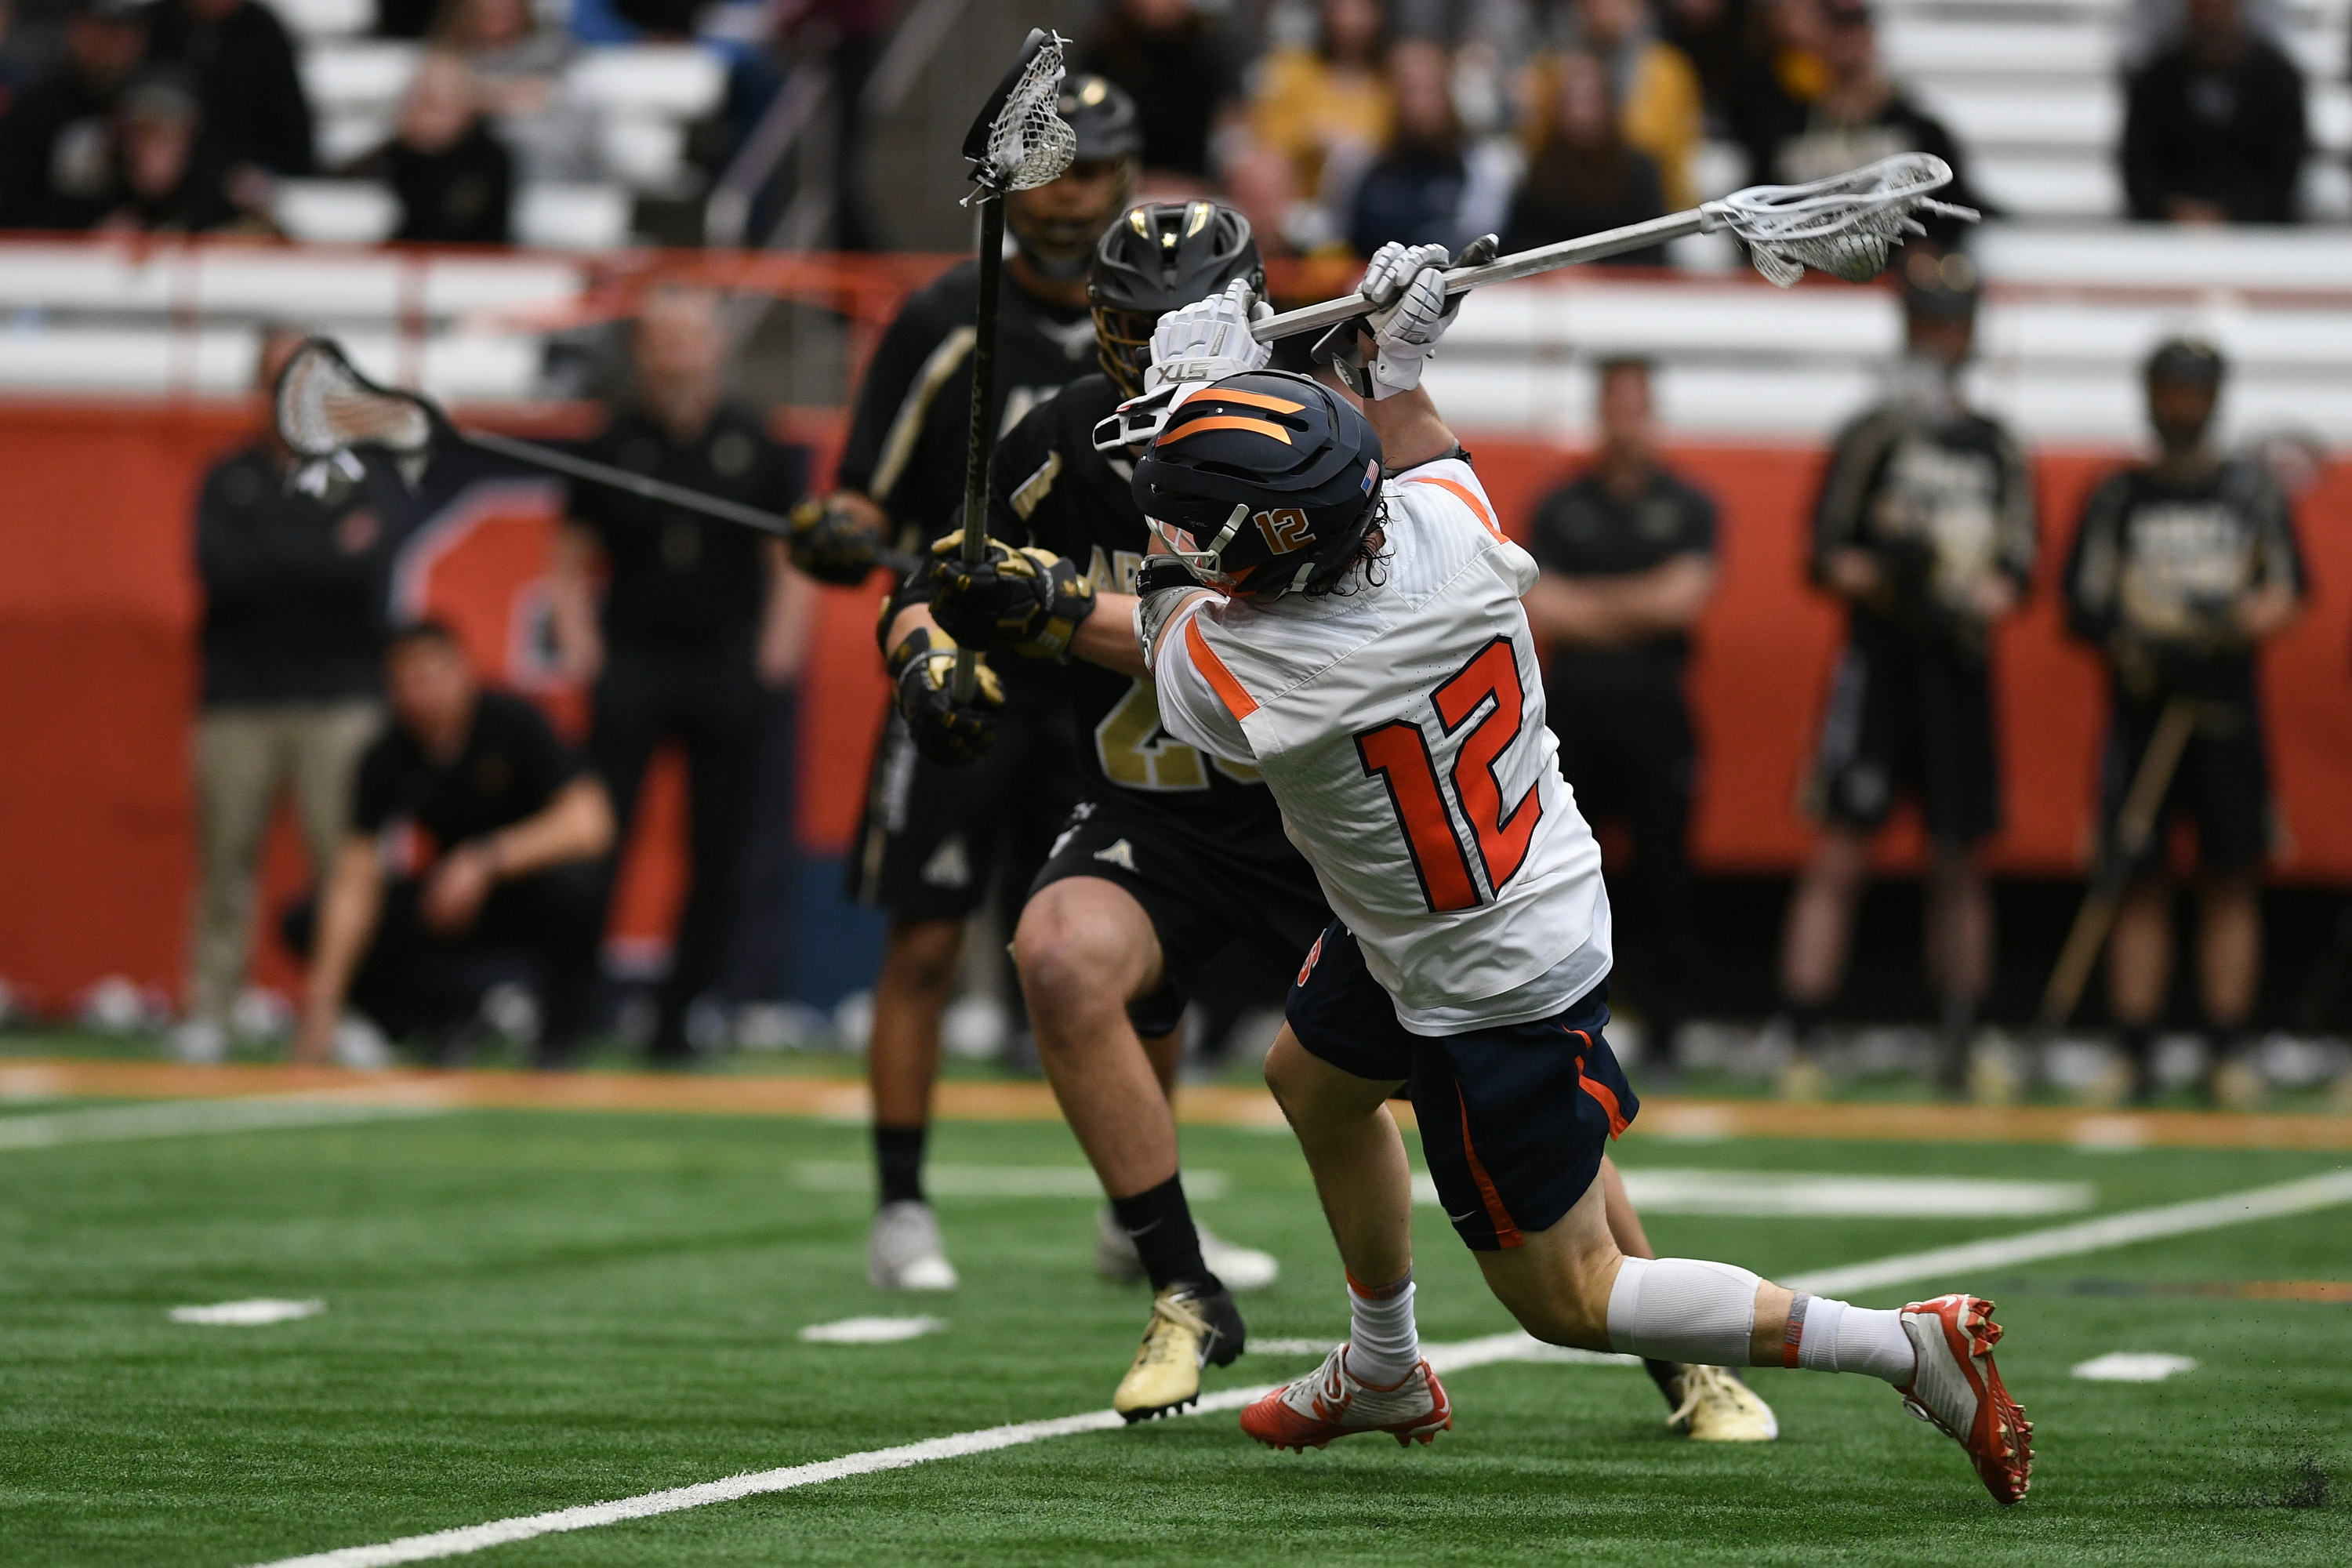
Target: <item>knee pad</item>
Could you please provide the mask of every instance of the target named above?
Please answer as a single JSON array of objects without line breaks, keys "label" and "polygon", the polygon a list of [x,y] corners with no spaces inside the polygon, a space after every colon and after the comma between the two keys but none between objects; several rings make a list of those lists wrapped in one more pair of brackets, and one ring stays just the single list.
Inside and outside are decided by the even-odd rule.
[{"label": "knee pad", "polygon": [[1613,1285],[1608,1307],[1607,1326],[1612,1350],[1651,1358],[1711,1365],[1748,1365],[1760,1277],[1742,1268],[1715,1262],[1675,1258],[1644,1259],[1626,1258]]}]

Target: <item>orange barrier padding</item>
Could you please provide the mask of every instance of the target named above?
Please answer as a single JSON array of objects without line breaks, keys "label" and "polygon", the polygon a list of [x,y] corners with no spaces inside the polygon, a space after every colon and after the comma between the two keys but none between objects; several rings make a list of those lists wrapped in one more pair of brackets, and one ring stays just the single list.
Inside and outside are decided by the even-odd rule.
[{"label": "orange barrier padding", "polygon": [[[253,429],[257,411],[226,405],[0,404],[0,975],[54,1008],[101,976],[117,973],[176,993],[180,981],[192,870],[189,722],[194,693],[191,502],[202,468]],[[1722,585],[1701,626],[1691,686],[1706,751],[1694,836],[1700,866],[1717,872],[1785,872],[1806,853],[1809,830],[1794,806],[1826,689],[1840,616],[1802,578],[1807,513],[1824,456],[1805,446],[1717,446],[1678,447],[1671,458],[1722,503]],[[2081,868],[2104,702],[2096,660],[2064,637],[2054,588],[2081,497],[2123,452],[2037,452],[2045,523],[2042,562],[2030,610],[1999,635],[2000,718],[2009,824],[1991,849],[2000,871],[2063,876]],[[2352,681],[2347,637],[2352,597],[2352,469],[2337,464],[2298,509],[2315,591],[2308,614],[2270,653],[2265,674],[2278,794],[2293,847],[2276,874],[2301,881],[2352,881]],[[446,531],[413,582],[424,605],[457,622],[486,671],[533,695],[577,732],[582,699],[546,667],[539,627],[552,502],[486,507],[467,529]],[[871,632],[879,583],[861,590],[825,590],[801,708],[800,838],[814,853],[842,854],[854,835],[887,694]],[[676,777],[657,776],[625,878],[615,931],[647,938],[662,931],[679,888]],[[1538,440],[1473,437],[1469,441],[1505,526],[1523,532],[1538,495],[1577,468],[1578,455]],[[843,422],[838,411],[786,409],[776,416],[778,432],[815,448],[817,474],[828,474]],[[281,825],[266,862],[269,908],[307,879],[299,852]],[[579,429],[583,410],[499,416],[500,426],[548,436]],[[1916,826],[1898,826],[1881,848],[1890,868],[1918,865]],[[287,962],[264,945],[264,980],[288,984]]]}]

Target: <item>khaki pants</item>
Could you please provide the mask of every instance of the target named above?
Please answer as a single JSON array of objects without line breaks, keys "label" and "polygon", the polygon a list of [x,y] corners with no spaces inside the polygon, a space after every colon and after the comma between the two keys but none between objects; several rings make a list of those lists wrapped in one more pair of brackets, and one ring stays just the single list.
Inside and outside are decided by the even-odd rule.
[{"label": "khaki pants", "polygon": [[357,762],[380,728],[380,709],[372,700],[334,702],[210,709],[200,713],[196,728],[195,766],[200,863],[194,921],[187,1015],[226,1024],[245,976],[249,954],[256,880],[264,838],[281,786],[292,790],[315,879],[329,873],[347,832]]}]

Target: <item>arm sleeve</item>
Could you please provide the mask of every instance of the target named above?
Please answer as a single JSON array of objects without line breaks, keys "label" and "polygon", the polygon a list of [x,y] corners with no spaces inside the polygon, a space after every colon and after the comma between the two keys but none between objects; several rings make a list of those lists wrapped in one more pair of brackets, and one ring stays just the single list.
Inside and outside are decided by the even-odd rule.
[{"label": "arm sleeve", "polygon": [[310,174],[313,169],[314,145],[312,116],[299,76],[292,39],[275,15],[264,10],[269,25],[262,73],[272,79],[258,111],[261,117],[260,138],[266,145],[256,149],[278,174],[298,176]]},{"label": "arm sleeve", "polygon": [[2005,431],[1995,432],[1995,453],[2000,467],[2000,505],[1995,521],[1995,561],[1997,567],[2011,577],[2021,595],[2031,583],[2038,548],[2037,508],[2031,468],[2020,445]]},{"label": "arm sleeve", "polygon": [[1043,538],[1039,526],[1050,513],[1052,494],[1066,479],[1066,461],[1055,444],[1055,400],[1050,398],[1033,408],[992,450],[989,475],[988,530],[992,537],[1016,548],[1034,543],[1068,554],[1067,542]]},{"label": "arm sleeve", "polygon": [[1196,625],[1202,609],[1213,600],[1203,600],[1170,625],[1150,658],[1162,725],[1176,739],[1213,756],[1244,764],[1255,763],[1256,755],[1242,728],[1193,661],[1190,642],[1201,635]]},{"label": "arm sleeve", "polygon": [[850,428],[836,467],[836,486],[868,494],[884,447],[908,393],[940,336],[925,308],[925,293],[910,297],[878,343],[855,403]]},{"label": "arm sleeve", "polygon": [[2308,596],[2309,584],[2291,506],[2284,488],[2266,472],[2259,475],[2252,510],[2255,526],[2254,587],[2284,588],[2300,600]]},{"label": "arm sleeve", "polygon": [[2168,171],[2161,150],[2162,132],[2158,76],[2152,68],[2133,76],[2127,82],[2126,116],[2119,158],[2129,213],[2140,220],[2158,220],[2164,216],[2168,183]]},{"label": "arm sleeve", "polygon": [[2246,75],[2262,85],[2252,95],[2260,105],[2257,134],[2258,147],[2243,176],[2247,189],[2238,204],[2241,216],[2262,221],[2285,221],[2294,216],[2296,188],[2308,146],[2304,79],[2288,57],[2264,47],[2263,65]]},{"label": "arm sleeve", "polygon": [[2068,627],[2080,639],[2105,646],[2118,628],[2117,597],[2121,565],[2120,521],[2126,492],[2126,479],[2118,474],[2098,487],[2085,505],[2073,543],[2064,578]]},{"label": "arm sleeve", "polygon": [[1717,552],[1718,510],[1712,495],[1694,485],[1687,488],[1688,501],[1679,550],[1681,553],[1696,554],[1713,563]]},{"label": "arm sleeve", "polygon": [[1542,571],[1570,575],[1577,572],[1578,563],[1559,537],[1561,531],[1559,514],[1565,505],[1570,491],[1566,486],[1547,493],[1538,502],[1529,527],[1526,548]]},{"label": "arm sleeve", "polygon": [[353,774],[353,795],[351,817],[352,832],[373,835],[383,828],[392,811],[393,762],[390,751],[391,738],[387,732],[370,744]]},{"label": "arm sleeve", "polygon": [[1886,422],[1867,416],[1848,426],[1837,438],[1827,474],[1815,506],[1809,571],[1814,583],[1822,582],[1825,561],[1833,550],[1863,544],[1864,510],[1889,446]]},{"label": "arm sleeve", "polygon": [[517,711],[524,718],[518,733],[519,769],[536,802],[531,814],[544,810],[559,791],[589,771],[580,754],[559,737],[536,706],[519,699]]}]

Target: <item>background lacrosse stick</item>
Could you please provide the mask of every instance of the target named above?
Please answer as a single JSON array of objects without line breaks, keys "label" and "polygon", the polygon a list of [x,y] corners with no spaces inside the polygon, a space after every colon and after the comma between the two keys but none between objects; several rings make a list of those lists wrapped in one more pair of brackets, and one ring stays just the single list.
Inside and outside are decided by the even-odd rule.
[{"label": "background lacrosse stick", "polygon": [[[1042,29],[1032,30],[1014,63],[982,106],[961,147],[976,187],[964,205],[978,204],[982,217],[961,558],[975,566],[986,559],[986,471],[994,430],[991,420],[1004,229],[1003,197],[1011,192],[1035,188],[1059,176],[1073,162],[1076,134],[1055,113],[1055,101],[1063,73],[1063,38]],[[950,690],[956,702],[970,702],[976,687],[977,649],[960,649]]]},{"label": "background lacrosse stick", "polygon": [[[788,518],[531,443],[487,432],[459,430],[436,404],[416,394],[383,387],[361,374],[331,339],[313,338],[302,343],[281,372],[273,395],[275,419],[280,437],[293,452],[309,460],[331,460],[360,447],[374,448],[403,461],[421,459],[437,439],[468,447],[533,468],[608,488],[789,540],[794,531]],[[900,574],[913,567],[915,558],[886,549],[877,551],[877,563]]]},{"label": "background lacrosse stick", "polygon": [[[1809,267],[1856,283],[1875,277],[1885,267],[1890,245],[1907,235],[1924,232],[1915,215],[1922,210],[1973,223],[1979,213],[1931,199],[1954,175],[1948,164],[1932,154],[1906,153],[1845,174],[1804,184],[1751,186],[1687,211],[1496,258],[1481,266],[1454,268],[1445,275],[1449,298],[1488,284],[1519,279],[1703,233],[1729,233],[1748,245],[1756,268],[1777,286],[1792,286]],[[1278,314],[1252,326],[1253,336],[1262,342],[1328,329],[1368,312],[1360,294]]]}]

